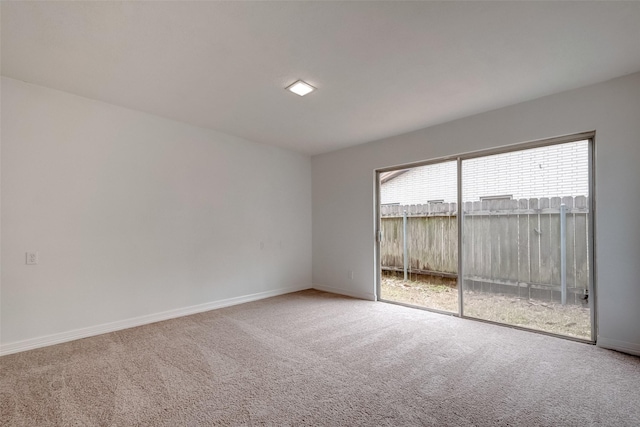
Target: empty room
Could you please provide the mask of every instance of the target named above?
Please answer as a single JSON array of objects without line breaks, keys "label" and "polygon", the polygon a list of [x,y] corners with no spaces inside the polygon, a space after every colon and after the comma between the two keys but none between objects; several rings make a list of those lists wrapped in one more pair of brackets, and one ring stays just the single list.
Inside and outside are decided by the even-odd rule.
[{"label": "empty room", "polygon": [[270,425],[383,426],[640,426],[640,70],[640,2],[277,1],[1,1],[0,6],[0,426],[149,426]]}]

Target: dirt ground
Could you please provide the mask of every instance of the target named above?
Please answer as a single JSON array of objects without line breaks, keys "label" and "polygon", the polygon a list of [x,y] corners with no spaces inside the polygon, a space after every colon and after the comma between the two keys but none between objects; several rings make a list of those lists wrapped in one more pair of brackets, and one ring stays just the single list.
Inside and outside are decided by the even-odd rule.
[{"label": "dirt ground", "polygon": [[[465,316],[473,317],[565,335],[586,339],[591,339],[589,308],[575,305],[569,305],[563,306],[557,303],[525,299],[512,296],[464,291],[464,312]],[[387,300],[456,313],[458,309],[458,293],[455,280],[437,278],[425,276],[413,276],[406,282],[400,277],[385,274],[382,278],[381,289],[381,298]]]}]

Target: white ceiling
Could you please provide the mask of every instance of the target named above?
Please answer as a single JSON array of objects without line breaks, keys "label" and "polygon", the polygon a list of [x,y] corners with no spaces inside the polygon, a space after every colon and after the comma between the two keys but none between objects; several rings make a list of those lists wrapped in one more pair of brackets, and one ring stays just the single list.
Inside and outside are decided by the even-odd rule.
[{"label": "white ceiling", "polygon": [[[1,55],[2,75],[194,124],[252,140],[297,150],[312,155],[378,139],[635,72],[640,70],[640,2],[167,2],[1,2]],[[319,89],[303,99],[286,91],[284,87],[301,77]]]}]

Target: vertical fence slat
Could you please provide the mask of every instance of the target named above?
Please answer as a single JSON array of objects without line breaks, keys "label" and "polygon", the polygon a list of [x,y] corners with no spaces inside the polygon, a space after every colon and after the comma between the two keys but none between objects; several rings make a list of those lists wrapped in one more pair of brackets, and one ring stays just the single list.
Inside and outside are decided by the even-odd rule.
[{"label": "vertical fence slat", "polygon": [[476,265],[474,228],[474,217],[470,214],[473,208],[472,202],[465,202],[463,206],[463,213],[464,217],[463,226],[463,250],[464,254],[463,263],[466,277],[473,275],[476,269]]},{"label": "vertical fence slat", "polygon": [[[586,213],[575,213],[575,228],[576,232],[575,239],[576,267],[576,286],[583,289],[588,289],[588,240],[587,229],[588,219]],[[575,198],[576,208],[580,207],[582,201]]]},{"label": "vertical fence slat", "polygon": [[[576,278],[577,285],[584,290],[588,288],[589,270],[588,236],[588,213],[576,214],[576,271],[577,269]],[[576,210],[588,211],[588,199],[584,196],[577,196],[574,201]]]},{"label": "vertical fence slat", "polygon": [[[575,277],[575,214],[572,213],[574,205],[573,197],[563,197],[562,202],[566,207],[567,211],[566,220],[566,274],[567,286],[570,290],[576,288]],[[571,303],[576,303],[578,302],[575,297],[575,293],[568,293],[568,301]]]},{"label": "vertical fence slat", "polygon": [[[518,225],[518,282],[529,283],[530,281],[530,274],[529,233],[529,215],[525,213],[521,213],[517,215]],[[519,199],[518,209],[522,212],[526,212],[529,207],[529,199]],[[521,287],[519,290],[519,296],[529,298],[529,287]]]},{"label": "vertical fence slat", "polygon": [[529,227],[530,229],[530,259],[531,283],[541,283],[541,277],[540,271],[541,265],[541,260],[540,258],[542,234],[539,207],[539,200],[536,198],[529,199],[530,211],[536,212],[530,215]]},{"label": "vertical fence slat", "polygon": [[[550,255],[551,250],[550,246],[551,242],[551,234],[550,230],[551,222],[548,214],[542,213],[542,211],[549,208],[549,198],[539,198],[539,207],[541,211],[539,217],[540,225],[539,229],[540,235],[540,283],[546,283],[551,284],[552,277],[551,270]],[[540,291],[538,297],[549,298],[550,296],[550,292],[544,292]]]},{"label": "vertical fence slat", "polygon": [[509,258],[508,277],[509,281],[518,282],[518,252],[519,248],[518,239],[518,233],[519,229],[518,216],[516,213],[519,205],[518,200],[507,200],[506,206],[508,211],[512,214],[507,215],[508,229],[507,237],[508,249],[507,254]]},{"label": "vertical fence slat", "polygon": [[[501,274],[500,244],[500,240],[498,236],[500,236],[501,228],[497,215],[489,215],[489,234],[485,235],[485,240],[488,242],[490,255],[491,259],[489,267],[490,273],[488,277],[492,279],[499,278]],[[499,200],[489,200],[489,211],[493,213],[498,210],[498,206]]]},{"label": "vertical fence slat", "polygon": [[560,217],[559,213],[561,202],[561,197],[554,197],[550,199],[550,207],[554,212],[548,214],[549,224],[549,258],[550,278],[549,283],[556,285],[561,284],[560,244],[561,240],[560,229]]}]

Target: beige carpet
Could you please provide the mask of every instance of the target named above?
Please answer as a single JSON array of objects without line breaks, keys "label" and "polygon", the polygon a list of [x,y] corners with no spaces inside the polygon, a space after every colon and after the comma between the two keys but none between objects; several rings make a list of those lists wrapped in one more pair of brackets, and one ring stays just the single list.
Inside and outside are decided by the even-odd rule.
[{"label": "beige carpet", "polygon": [[584,426],[595,425],[640,426],[640,359],[574,342],[388,304],[362,301],[315,291],[305,291],[0,358],[0,426],[136,426],[285,425]]}]

